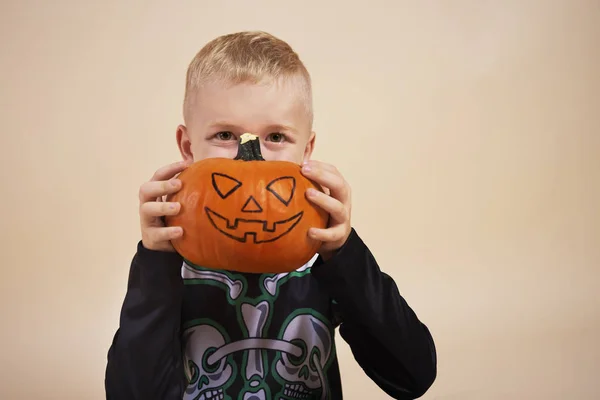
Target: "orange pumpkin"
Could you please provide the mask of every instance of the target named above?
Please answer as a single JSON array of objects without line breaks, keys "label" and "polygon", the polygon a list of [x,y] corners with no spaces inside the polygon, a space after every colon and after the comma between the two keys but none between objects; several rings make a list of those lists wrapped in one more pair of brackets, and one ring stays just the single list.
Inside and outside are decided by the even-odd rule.
[{"label": "orange pumpkin", "polygon": [[178,215],[165,218],[168,226],[182,226],[184,236],[171,242],[177,252],[193,264],[213,269],[258,273],[276,273],[293,271],[308,261],[317,251],[321,243],[308,237],[308,229],[312,227],[323,228],[327,226],[328,214],[307,200],[304,194],[308,188],[322,189],[302,175],[300,166],[292,162],[278,161],[266,161],[262,158],[258,137],[245,133],[240,139],[238,154],[234,159],[214,158],[197,161],[179,175],[182,185],[182,189],[167,200],[181,203],[181,209]]}]

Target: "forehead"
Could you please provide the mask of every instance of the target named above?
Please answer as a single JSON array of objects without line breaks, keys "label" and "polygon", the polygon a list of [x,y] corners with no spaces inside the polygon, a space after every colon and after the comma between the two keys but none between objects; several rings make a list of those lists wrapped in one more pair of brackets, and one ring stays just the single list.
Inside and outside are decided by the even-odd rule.
[{"label": "forehead", "polygon": [[189,110],[192,118],[203,125],[218,122],[226,122],[233,125],[282,124],[292,125],[301,128],[310,123],[309,113],[307,111],[307,97],[303,85],[296,79],[288,79],[284,80],[270,80],[257,83],[250,82],[235,84],[219,81],[206,83],[196,91],[193,102]]}]

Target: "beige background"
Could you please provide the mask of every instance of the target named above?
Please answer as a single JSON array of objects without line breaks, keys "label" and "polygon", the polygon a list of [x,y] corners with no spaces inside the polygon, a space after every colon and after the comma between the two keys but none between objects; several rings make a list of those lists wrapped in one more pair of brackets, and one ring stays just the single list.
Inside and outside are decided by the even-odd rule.
[{"label": "beige background", "polygon": [[[260,1],[41,1],[2,0],[0,8],[0,147],[2,174],[1,329],[0,399],[102,399],[106,352],[117,325],[130,261],[138,240],[137,189],[157,167],[178,159],[174,133],[180,118],[186,64],[205,42],[220,34],[247,29],[264,29],[289,41],[299,52],[312,73],[315,87],[317,158],[336,164],[354,187],[353,224],[372,249],[383,269],[395,277],[402,293],[434,333],[439,355],[439,378],[424,399],[600,399],[600,293],[600,2],[592,0],[430,1],[370,1],[351,6],[349,1]],[[356,365],[346,345],[338,339],[346,398],[386,399]]]}]

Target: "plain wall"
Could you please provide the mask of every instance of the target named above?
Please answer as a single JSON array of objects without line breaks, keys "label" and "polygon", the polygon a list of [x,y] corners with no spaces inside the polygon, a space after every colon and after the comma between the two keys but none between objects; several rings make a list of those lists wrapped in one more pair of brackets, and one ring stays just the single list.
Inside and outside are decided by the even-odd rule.
[{"label": "plain wall", "polygon": [[[127,281],[128,270],[139,236],[137,190],[158,167],[179,159],[174,128],[180,122],[185,70],[194,53],[217,35],[248,29],[266,30],[288,41],[300,54],[314,77],[317,137],[315,158],[336,164],[354,188],[353,225],[373,251],[383,270],[393,276],[406,299],[434,334],[439,355],[439,377],[424,399],[600,399],[600,290],[600,2],[592,0],[420,1],[319,2],[315,1],[31,1],[4,0],[0,2],[0,98],[2,234],[0,294],[1,328],[0,399],[102,399],[106,353],[116,328]],[[363,373],[343,341],[337,339],[346,398],[387,398]]]}]

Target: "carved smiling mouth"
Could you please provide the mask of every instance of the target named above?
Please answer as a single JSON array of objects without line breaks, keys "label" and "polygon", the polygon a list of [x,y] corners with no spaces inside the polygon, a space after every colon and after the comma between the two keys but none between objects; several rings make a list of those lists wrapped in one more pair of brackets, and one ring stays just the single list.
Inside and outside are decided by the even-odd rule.
[{"label": "carved smiling mouth", "polygon": [[[212,225],[223,234],[239,242],[249,242],[257,244],[272,242],[280,238],[291,231],[300,221],[304,215],[302,211],[287,219],[271,223],[265,220],[237,218],[232,222],[227,218],[219,214],[205,206],[206,213]],[[248,240],[249,236],[253,238]]]}]

